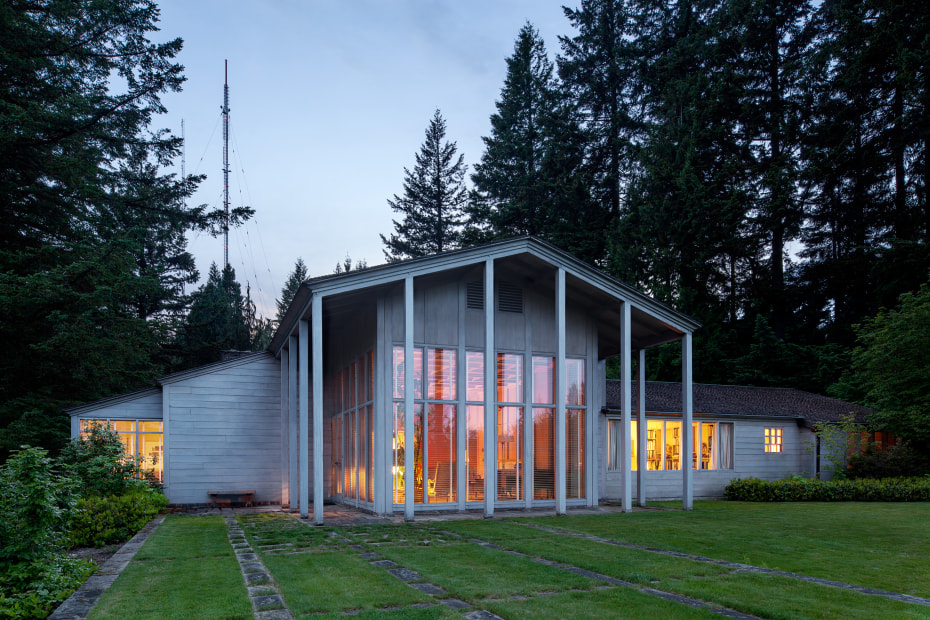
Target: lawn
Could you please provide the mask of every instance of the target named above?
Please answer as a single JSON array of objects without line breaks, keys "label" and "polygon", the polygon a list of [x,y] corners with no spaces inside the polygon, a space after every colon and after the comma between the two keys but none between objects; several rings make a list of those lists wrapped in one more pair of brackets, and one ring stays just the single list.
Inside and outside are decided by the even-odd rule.
[{"label": "lawn", "polygon": [[240,569],[227,537],[227,530],[222,517],[191,517],[170,515],[148,539],[111,588],[105,592],[89,616],[89,620],[110,619],[158,620],[162,619],[249,620],[253,617]]},{"label": "lawn", "polygon": [[[263,560],[294,617],[334,618],[351,611],[361,618],[462,618],[461,614],[439,603],[449,597],[508,618],[577,618],[602,617],[720,618],[712,609],[726,607],[763,618],[786,619],[827,618],[930,618],[930,608],[781,576],[736,570],[728,567],[541,530],[534,525],[795,572],[927,597],[930,506],[913,504],[747,504],[728,502],[699,502],[693,512],[670,510],[559,517],[520,518],[512,521],[482,519],[348,527],[311,527],[278,513],[239,515],[247,539]],[[93,618],[250,618],[243,582],[220,518],[171,517],[157,530],[95,610]],[[395,565],[419,573],[410,582],[433,584],[444,592],[430,596],[387,572]],[[709,607],[700,609],[650,594],[650,589],[689,597]],[[612,577],[632,585],[611,585],[577,569]],[[190,606],[200,599],[205,607]]]},{"label": "lawn", "polygon": [[695,554],[930,598],[930,503],[761,503],[712,501],[695,503],[694,511],[669,510],[658,512],[638,512],[624,517],[620,528],[612,515],[577,516],[569,519],[554,517],[519,521],[671,550]]}]

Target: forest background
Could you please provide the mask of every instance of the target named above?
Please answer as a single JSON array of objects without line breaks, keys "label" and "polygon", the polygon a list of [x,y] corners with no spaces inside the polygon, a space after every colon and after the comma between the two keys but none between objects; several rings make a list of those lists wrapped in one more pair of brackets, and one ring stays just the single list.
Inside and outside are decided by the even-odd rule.
[{"label": "forest background", "polygon": [[[921,306],[930,267],[927,185],[930,172],[930,5],[920,1],[590,0],[565,10],[566,26],[554,64],[531,23],[519,31],[482,155],[469,176],[437,110],[413,169],[405,171],[404,193],[387,205],[402,215],[384,241],[389,261],[517,235],[535,234],[699,320],[704,326],[695,335],[695,381],[790,387],[881,405],[866,377],[868,338],[894,322],[884,308]],[[69,435],[64,407],[148,386],[159,375],[218,360],[222,349],[263,349],[276,323],[260,316],[230,267],[212,267],[206,284],[188,294],[199,277],[185,240],[190,231],[221,233],[251,216],[246,206],[226,215],[186,203],[202,177],[169,173],[180,154],[181,139],[157,127],[161,95],[182,89],[181,40],[151,43],[159,8],[149,0],[11,0],[0,7],[0,279],[0,454],[26,443],[57,449]],[[678,346],[651,351],[646,370],[651,379],[677,380],[681,374]],[[282,307],[307,273],[299,260],[278,304]],[[916,394],[926,393],[926,377],[907,376]],[[914,415],[924,430],[930,415],[923,403]]]}]

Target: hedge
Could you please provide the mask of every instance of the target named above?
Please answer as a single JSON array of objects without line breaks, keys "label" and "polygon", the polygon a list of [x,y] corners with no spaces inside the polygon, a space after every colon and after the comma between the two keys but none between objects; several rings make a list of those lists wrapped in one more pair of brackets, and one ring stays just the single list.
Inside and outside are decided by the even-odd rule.
[{"label": "hedge", "polygon": [[812,501],[820,502],[839,501],[867,501],[900,502],[930,501],[930,476],[917,478],[898,478],[835,480],[827,481],[815,479],[797,478],[773,480],[763,480],[755,477],[733,480],[725,487],[725,497],[729,500],[767,502]]},{"label": "hedge", "polygon": [[127,494],[102,497],[91,497],[79,500],[77,506],[77,514],[70,531],[71,543],[75,546],[94,546],[98,547],[113,543],[124,542],[130,538],[167,506],[168,500],[159,492],[149,489],[136,489]]}]

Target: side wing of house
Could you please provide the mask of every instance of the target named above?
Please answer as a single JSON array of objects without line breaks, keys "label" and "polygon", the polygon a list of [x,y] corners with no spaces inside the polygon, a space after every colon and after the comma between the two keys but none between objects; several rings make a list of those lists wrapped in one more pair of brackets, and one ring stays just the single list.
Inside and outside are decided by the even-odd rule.
[{"label": "side wing of house", "polygon": [[161,379],[168,473],[166,477],[166,494],[172,504],[202,504],[210,501],[208,491],[255,490],[255,503],[280,503],[282,499],[281,442],[282,429],[280,408],[281,392],[280,365],[270,354],[258,353],[228,362],[203,367]]}]

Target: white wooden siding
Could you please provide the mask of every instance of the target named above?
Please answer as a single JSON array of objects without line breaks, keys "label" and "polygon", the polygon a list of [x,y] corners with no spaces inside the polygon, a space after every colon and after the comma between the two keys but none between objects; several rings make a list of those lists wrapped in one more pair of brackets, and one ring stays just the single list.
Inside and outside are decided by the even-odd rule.
[{"label": "white wooden siding", "polygon": [[169,472],[168,500],[173,504],[197,504],[209,502],[208,490],[256,490],[253,501],[279,503],[282,499],[280,392],[280,362],[269,355],[247,363],[171,383],[168,392],[169,423],[165,430],[169,437],[166,462]]}]

